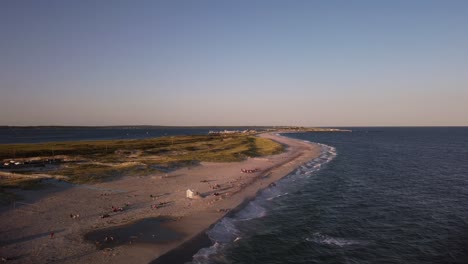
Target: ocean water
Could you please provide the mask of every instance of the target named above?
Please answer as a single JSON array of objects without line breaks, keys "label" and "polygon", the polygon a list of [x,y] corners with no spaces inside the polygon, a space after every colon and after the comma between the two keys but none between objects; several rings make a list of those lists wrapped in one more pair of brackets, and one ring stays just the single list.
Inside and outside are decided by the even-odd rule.
[{"label": "ocean water", "polygon": [[231,217],[224,218],[207,233],[213,244],[198,251],[193,257],[192,263],[410,263],[468,263],[468,128],[353,128],[353,133],[316,133],[288,134],[284,136],[321,143],[322,155],[281,180],[276,186],[265,190],[242,210]]}]

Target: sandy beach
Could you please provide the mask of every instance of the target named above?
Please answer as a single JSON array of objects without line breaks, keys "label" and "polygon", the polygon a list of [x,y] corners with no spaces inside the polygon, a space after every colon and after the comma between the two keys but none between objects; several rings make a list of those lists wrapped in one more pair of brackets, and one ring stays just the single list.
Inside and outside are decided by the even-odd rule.
[{"label": "sandy beach", "polygon": [[[30,191],[17,191],[25,200],[2,207],[0,213],[0,256],[11,263],[147,263],[191,240],[245,201],[253,198],[259,190],[266,188],[272,183],[282,178],[302,164],[320,155],[320,147],[314,144],[271,134],[261,134],[287,146],[286,151],[281,154],[259,158],[250,158],[242,162],[230,163],[202,163],[198,166],[183,168],[162,174],[140,177],[136,176],[120,178],[112,181],[90,185],[74,185],[51,181],[46,189]],[[186,198],[187,188],[199,193],[200,197],[193,199]],[[244,173],[240,170],[256,170],[250,173]]]}]

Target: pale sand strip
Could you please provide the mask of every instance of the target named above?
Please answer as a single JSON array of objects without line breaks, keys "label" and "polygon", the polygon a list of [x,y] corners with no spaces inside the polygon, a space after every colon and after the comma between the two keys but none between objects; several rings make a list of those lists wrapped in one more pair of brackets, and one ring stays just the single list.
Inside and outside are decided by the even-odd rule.
[{"label": "pale sand strip", "polygon": [[[207,229],[225,215],[220,209],[233,209],[245,201],[254,197],[257,192],[288,174],[300,165],[320,155],[320,146],[301,141],[271,134],[260,135],[270,138],[288,146],[285,153],[264,158],[253,158],[237,163],[203,163],[199,166],[180,169],[165,175],[141,177],[126,177],[115,181],[86,186],[73,187],[55,186],[44,191],[24,192],[30,205],[23,206],[15,210],[7,210],[0,214],[0,257],[20,257],[8,263],[44,263],[55,261],[62,263],[147,263],[190,240]],[[170,216],[177,220],[161,225],[183,234],[183,238],[173,241],[155,244],[140,244],[136,243],[117,247],[110,251],[97,250],[93,244],[83,240],[83,234],[92,230],[127,224],[139,219],[159,216]],[[201,199],[191,200],[185,198],[185,192],[189,187],[207,196]],[[111,210],[111,206],[121,207],[126,203],[131,203],[123,212],[111,213],[109,218],[102,219],[98,216]],[[259,168],[260,172],[249,174],[240,173],[242,168]],[[151,205],[159,202],[168,202],[167,206],[157,209],[151,209]],[[220,184],[220,189],[212,190],[209,186]],[[70,214],[80,214],[80,218],[74,219],[70,218]],[[49,238],[50,231],[55,231],[54,238]],[[212,196],[212,192],[219,192],[221,196]],[[158,196],[155,202],[151,199],[150,195]]]}]

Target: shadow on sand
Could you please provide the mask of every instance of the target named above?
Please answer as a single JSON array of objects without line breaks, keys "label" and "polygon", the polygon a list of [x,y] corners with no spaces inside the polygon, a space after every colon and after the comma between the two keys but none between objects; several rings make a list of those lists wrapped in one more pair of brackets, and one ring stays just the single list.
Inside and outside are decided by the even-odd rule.
[{"label": "shadow on sand", "polygon": [[63,232],[66,229],[61,229],[59,230],[54,230],[33,235],[23,237],[9,240],[4,241],[0,241],[0,246],[4,246],[17,243],[20,243],[36,239],[38,238],[50,236],[51,232],[55,234]]},{"label": "shadow on sand", "polygon": [[84,238],[89,241],[95,244],[97,249],[111,248],[122,245],[137,244],[153,244],[164,243],[177,240],[183,238],[183,235],[172,230],[162,226],[163,223],[173,221],[171,218],[158,217],[156,218],[149,218],[140,220],[130,224],[103,229],[95,230],[85,234]]}]

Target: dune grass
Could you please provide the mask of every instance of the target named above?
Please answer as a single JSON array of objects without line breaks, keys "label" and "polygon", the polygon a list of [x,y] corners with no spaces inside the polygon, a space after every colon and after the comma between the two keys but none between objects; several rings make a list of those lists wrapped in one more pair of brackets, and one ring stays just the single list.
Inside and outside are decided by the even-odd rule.
[{"label": "dune grass", "polygon": [[9,178],[0,178],[0,188],[18,188],[28,190],[37,189],[41,187],[40,183],[41,179],[36,178],[17,176],[19,177]]},{"label": "dune grass", "polygon": [[[62,155],[70,159],[81,160],[78,162],[61,164],[60,168],[46,173],[56,175],[65,176],[67,181],[80,184],[104,181],[120,176],[133,175],[143,176],[173,169],[179,167],[195,164],[202,161],[219,162],[230,162],[241,161],[248,157],[255,157],[276,154],[283,151],[282,145],[269,139],[261,138],[248,135],[199,135],[195,136],[179,136],[132,140],[112,140],[44,143],[38,144],[8,144],[0,145],[0,160],[37,157],[45,159],[53,156]],[[0,186],[11,187],[15,186],[22,187],[21,182],[15,182],[8,179],[0,182]]]}]

